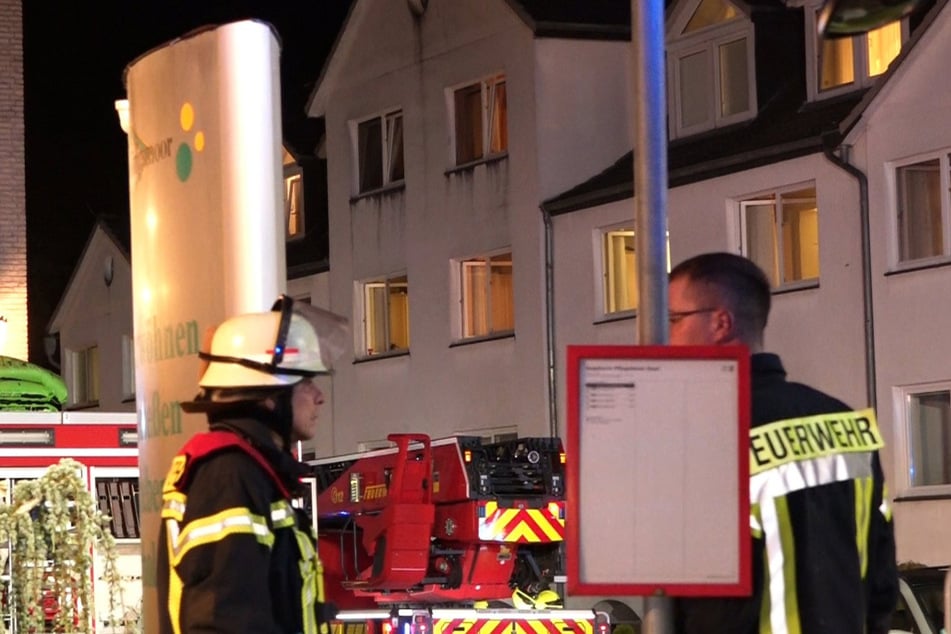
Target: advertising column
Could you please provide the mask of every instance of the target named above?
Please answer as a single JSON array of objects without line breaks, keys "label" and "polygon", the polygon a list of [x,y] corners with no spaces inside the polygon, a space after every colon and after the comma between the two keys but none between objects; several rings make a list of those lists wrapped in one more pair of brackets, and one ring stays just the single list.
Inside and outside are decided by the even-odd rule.
[{"label": "advertising column", "polygon": [[257,21],[244,21],[194,31],[147,53],[128,65],[125,77],[129,116],[123,127],[128,132],[137,417],[139,439],[140,505],[142,533],[144,623],[147,634],[157,632],[155,565],[163,480],[173,455],[190,435],[205,428],[204,416],[183,414],[179,404],[196,396],[199,370],[198,352],[206,331],[234,313],[267,310],[285,286],[279,69],[279,42],[271,26]]}]

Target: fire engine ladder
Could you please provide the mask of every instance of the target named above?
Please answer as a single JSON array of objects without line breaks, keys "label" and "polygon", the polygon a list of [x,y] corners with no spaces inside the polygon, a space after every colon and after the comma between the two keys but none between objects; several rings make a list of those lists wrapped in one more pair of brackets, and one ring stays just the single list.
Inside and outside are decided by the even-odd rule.
[{"label": "fire engine ladder", "polygon": [[[356,520],[363,531],[363,543],[368,552],[373,554],[373,565],[354,582],[345,582],[344,586],[355,589],[372,589],[392,590],[409,588],[419,584],[426,576],[435,511],[432,501],[432,463],[430,438],[423,434],[390,434],[387,439],[397,444],[397,455],[387,492],[387,504],[380,514],[362,516]],[[423,446],[410,449],[410,443],[418,443]]]}]

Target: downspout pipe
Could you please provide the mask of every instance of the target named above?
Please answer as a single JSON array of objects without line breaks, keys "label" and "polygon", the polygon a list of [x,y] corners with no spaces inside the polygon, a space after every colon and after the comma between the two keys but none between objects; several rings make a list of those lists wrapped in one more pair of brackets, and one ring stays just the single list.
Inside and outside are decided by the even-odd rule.
[{"label": "downspout pipe", "polygon": [[549,433],[550,437],[559,437],[557,413],[557,396],[554,331],[554,301],[553,278],[553,230],[551,213],[542,205],[541,210],[544,228],[544,267],[545,295],[546,361]]},{"label": "downspout pipe", "polygon": [[861,231],[861,256],[863,291],[864,337],[866,385],[867,399],[869,407],[876,408],[877,399],[876,387],[877,383],[876,372],[874,334],[874,317],[872,297],[871,251],[870,240],[868,182],[866,174],[849,162],[850,145],[839,145],[841,156],[834,152],[836,145],[835,136],[831,134],[823,136],[823,153],[830,162],[855,178],[859,187],[859,204]]}]

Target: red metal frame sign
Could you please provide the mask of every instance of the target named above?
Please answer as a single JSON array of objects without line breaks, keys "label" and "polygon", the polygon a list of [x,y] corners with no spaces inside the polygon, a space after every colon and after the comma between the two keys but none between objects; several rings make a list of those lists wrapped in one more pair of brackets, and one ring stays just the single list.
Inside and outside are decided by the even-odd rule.
[{"label": "red metal frame sign", "polygon": [[748,350],[741,346],[657,346],[569,346],[567,351],[568,463],[567,583],[569,594],[590,595],[745,596],[751,592],[748,437],[750,421],[750,371]]}]

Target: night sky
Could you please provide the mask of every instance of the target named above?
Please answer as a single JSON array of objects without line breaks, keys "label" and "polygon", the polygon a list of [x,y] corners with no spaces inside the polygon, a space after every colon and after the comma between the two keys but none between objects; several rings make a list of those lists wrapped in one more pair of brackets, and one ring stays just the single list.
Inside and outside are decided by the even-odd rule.
[{"label": "night sky", "polygon": [[42,338],[97,218],[102,218],[128,244],[129,218],[126,135],[120,129],[113,101],[126,97],[122,74],[128,63],[153,48],[201,26],[257,17],[272,24],[280,35],[283,114],[286,131],[316,125],[304,117],[305,104],[348,11],[351,0],[203,0],[146,3],[116,0],[85,2],[23,0],[26,151],[26,193],[30,330],[30,361],[47,366]]}]

